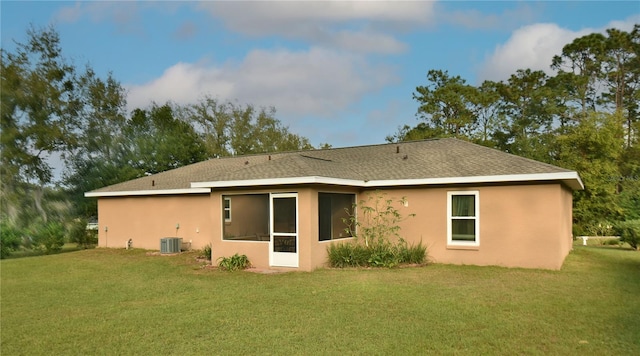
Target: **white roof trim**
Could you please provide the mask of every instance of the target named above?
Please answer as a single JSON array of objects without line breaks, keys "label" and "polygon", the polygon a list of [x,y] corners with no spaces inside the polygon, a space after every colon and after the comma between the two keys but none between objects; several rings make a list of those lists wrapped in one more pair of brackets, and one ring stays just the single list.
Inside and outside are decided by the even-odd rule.
[{"label": "white roof trim", "polygon": [[510,182],[543,181],[562,181],[573,189],[580,190],[585,188],[577,172],[559,172],[557,173],[523,174],[511,175],[480,176],[458,177],[449,177],[437,178],[415,179],[383,180],[366,182],[366,187],[379,186],[392,186],[415,185],[430,185],[453,184],[495,183]]},{"label": "white roof trim", "polygon": [[282,185],[297,184],[325,184],[358,187],[380,187],[430,185],[461,184],[494,183],[522,182],[533,181],[561,181],[574,190],[581,190],[585,187],[576,171],[565,172],[530,174],[500,175],[488,176],[453,177],[391,180],[376,180],[368,181],[315,176],[266,179],[257,179],[228,181],[196,182],[191,183],[191,188],[179,189],[155,190],[98,192],[88,192],[83,195],[86,197],[107,197],[192,194],[199,194],[210,193],[212,188],[225,188]]},{"label": "white roof trim", "polygon": [[166,195],[189,194],[197,194],[210,193],[212,189],[204,188],[187,188],[183,189],[177,189],[155,190],[122,191],[100,192],[88,192],[83,195],[86,197],[105,197],[128,196],[137,196],[160,195]]},{"label": "white roof trim", "polygon": [[239,187],[262,186],[277,185],[300,184],[328,184],[350,186],[363,186],[364,181],[358,180],[345,179],[316,176],[308,176],[306,177],[292,177],[284,178],[262,179],[239,180],[227,181],[197,182],[190,183],[192,188],[218,188]]},{"label": "white roof trim", "polygon": [[267,179],[237,180],[231,181],[196,182],[190,184],[192,188],[223,188],[276,185],[299,184],[309,184],[313,183],[322,184],[328,184],[359,187],[382,187],[416,185],[468,184],[481,183],[519,182],[534,181],[562,181],[573,189],[580,190],[585,188],[577,172],[558,172],[552,173],[482,176],[430,178],[412,179],[384,180],[376,180],[368,181],[344,179],[316,176]]}]

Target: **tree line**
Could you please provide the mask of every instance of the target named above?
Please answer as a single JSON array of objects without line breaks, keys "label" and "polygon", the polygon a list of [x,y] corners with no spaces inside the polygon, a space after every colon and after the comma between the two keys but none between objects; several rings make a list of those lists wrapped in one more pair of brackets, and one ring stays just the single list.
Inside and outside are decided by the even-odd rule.
[{"label": "tree line", "polygon": [[443,137],[456,137],[518,155],[578,171],[586,189],[574,193],[574,236],[612,234],[616,225],[624,225],[623,221],[632,221],[640,229],[640,35],[640,25],[635,25],[631,32],[608,28],[605,34],[593,33],[576,39],[564,46],[562,52],[550,58],[550,65],[555,74],[549,75],[539,70],[519,69],[506,80],[494,81],[487,80],[476,86],[468,84],[465,79],[442,70],[428,70],[427,85],[417,87],[412,96],[419,106],[416,115],[419,122],[416,126],[405,125],[386,139],[390,142]]},{"label": "tree line", "polygon": [[[82,196],[86,191],[216,157],[314,148],[308,139],[293,133],[277,119],[275,109],[203,97],[190,104],[162,103],[127,111],[126,91],[111,72],[102,78],[88,65],[78,66],[63,55],[59,35],[55,28],[29,28],[27,42],[17,44],[13,51],[1,50],[0,225],[2,256],[22,246],[54,251],[61,248],[65,236],[81,244],[95,243],[95,237],[85,230],[87,220],[97,217],[96,201]],[[442,70],[428,70],[426,85],[417,87],[412,96],[419,105],[416,115],[419,121],[415,126],[405,125],[386,139],[390,142],[443,137],[455,137],[577,171],[585,184],[585,190],[574,193],[574,236],[614,233],[613,227],[625,221],[640,227],[640,25],[629,32],[613,29],[581,37],[564,46],[562,52],[550,59],[554,74],[528,69],[519,70],[504,81],[485,81],[477,86],[468,84],[465,79]]]},{"label": "tree line", "polygon": [[27,32],[28,40],[9,52],[2,48],[1,77],[1,128],[0,206],[3,255],[20,246],[42,248],[48,251],[60,249],[67,234],[76,242],[89,243],[95,239],[86,233],[86,221],[97,217],[96,200],[83,198],[84,192],[109,185],[216,157],[313,148],[308,139],[293,133],[275,117],[275,109],[219,100],[211,96],[205,96],[190,104],[156,103],[127,112],[126,91],[110,72],[106,77],[99,77],[90,66],[79,67],[63,55],[58,32],[52,27],[38,29],[31,27]]}]

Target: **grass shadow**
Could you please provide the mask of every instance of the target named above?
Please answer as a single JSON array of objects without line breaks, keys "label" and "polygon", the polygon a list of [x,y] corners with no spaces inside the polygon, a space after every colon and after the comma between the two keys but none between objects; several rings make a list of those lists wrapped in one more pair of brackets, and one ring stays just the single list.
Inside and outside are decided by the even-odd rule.
[{"label": "grass shadow", "polygon": [[66,243],[60,251],[50,252],[47,253],[45,250],[33,249],[26,249],[22,248],[17,251],[12,251],[10,255],[4,257],[3,259],[14,259],[52,255],[62,254],[72,252],[80,251],[88,249],[92,249],[96,247],[95,245],[89,246],[87,247],[72,243]]}]

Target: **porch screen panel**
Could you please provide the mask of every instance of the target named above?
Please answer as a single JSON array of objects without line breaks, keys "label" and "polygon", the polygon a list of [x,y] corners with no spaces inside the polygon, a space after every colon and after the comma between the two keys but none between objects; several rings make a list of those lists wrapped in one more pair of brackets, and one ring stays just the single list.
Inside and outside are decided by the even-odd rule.
[{"label": "porch screen panel", "polygon": [[274,252],[283,252],[296,253],[297,251],[296,236],[288,235],[297,233],[297,213],[296,198],[294,197],[286,198],[273,198],[273,214],[274,218],[273,225],[273,248]]},{"label": "porch screen panel", "polygon": [[223,239],[235,241],[269,241],[269,194],[241,194],[239,195],[224,195],[222,200]]}]

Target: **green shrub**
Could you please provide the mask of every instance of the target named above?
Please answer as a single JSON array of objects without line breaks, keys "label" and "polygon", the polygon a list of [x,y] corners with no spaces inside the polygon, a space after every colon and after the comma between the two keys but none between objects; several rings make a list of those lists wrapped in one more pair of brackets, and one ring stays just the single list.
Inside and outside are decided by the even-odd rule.
[{"label": "green shrub", "polygon": [[620,240],[616,238],[608,238],[610,239],[606,239],[603,243],[604,245],[615,246],[619,246],[620,244]]},{"label": "green shrub", "polygon": [[35,228],[34,235],[34,249],[43,250],[47,254],[60,251],[64,243],[65,230],[62,223],[54,221],[50,221],[46,223],[42,223]]},{"label": "green shrub", "polygon": [[84,218],[74,222],[70,230],[69,241],[76,243],[84,248],[88,248],[97,245],[98,241],[97,234],[97,230],[87,230],[87,222]]},{"label": "green shrub", "polygon": [[631,220],[619,222],[616,225],[616,231],[620,236],[620,241],[628,243],[633,249],[638,250],[638,245],[640,245],[640,218],[635,220]]},{"label": "green shrub", "polygon": [[338,243],[330,245],[327,249],[328,255],[329,266],[334,268],[357,267],[395,267],[402,264],[421,264],[425,262],[426,258],[426,247],[421,243],[409,246],[403,239],[397,244],[379,244],[371,246],[367,246],[352,241],[343,243]]},{"label": "green shrub", "polygon": [[347,267],[352,267],[367,266],[368,264],[369,254],[366,248],[361,245],[353,243],[337,243],[329,245],[328,250],[329,265],[332,267],[342,268]]},{"label": "green shrub", "polygon": [[201,251],[199,256],[203,258],[205,258],[210,261],[212,257],[212,249],[210,244],[208,244],[204,246],[204,247]]},{"label": "green shrub", "polygon": [[234,271],[238,270],[245,269],[251,266],[250,262],[246,255],[240,255],[237,253],[230,257],[220,257],[218,260],[218,267],[224,270],[229,271]]},{"label": "green shrub", "polygon": [[0,258],[5,258],[10,256],[11,252],[16,250],[20,247],[21,243],[21,231],[13,226],[9,225],[6,221],[2,220],[0,223]]},{"label": "green shrub", "polygon": [[426,261],[427,249],[420,241],[417,245],[409,245],[404,243],[402,248],[399,251],[401,256],[400,260],[404,263],[413,264],[422,264]]}]

